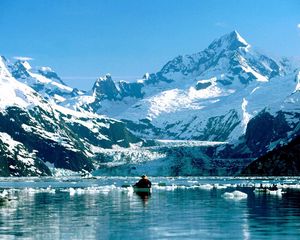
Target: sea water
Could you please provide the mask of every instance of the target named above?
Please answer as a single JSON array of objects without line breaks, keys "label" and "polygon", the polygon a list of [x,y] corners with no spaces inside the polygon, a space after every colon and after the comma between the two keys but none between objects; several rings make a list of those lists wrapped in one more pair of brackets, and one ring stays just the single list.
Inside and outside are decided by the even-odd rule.
[{"label": "sea water", "polygon": [[[136,182],[139,178],[109,177],[103,177],[91,179],[84,179],[77,177],[67,177],[63,178],[0,178],[0,192],[2,197],[0,203],[0,239],[232,239],[300,239],[300,178],[208,178],[200,177],[152,178],[153,188],[151,195],[137,195],[131,187],[125,187]],[[269,187],[276,183],[281,191],[270,193],[262,192],[258,193],[253,190],[261,185],[265,187]]]}]

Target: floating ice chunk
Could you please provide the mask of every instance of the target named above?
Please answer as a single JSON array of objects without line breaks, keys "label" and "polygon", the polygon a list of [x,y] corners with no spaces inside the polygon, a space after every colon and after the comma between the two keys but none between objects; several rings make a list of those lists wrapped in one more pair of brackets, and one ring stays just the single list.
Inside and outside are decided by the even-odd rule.
[{"label": "floating ice chunk", "polygon": [[79,188],[78,188],[75,190],[77,194],[84,194],[86,192],[85,189]]},{"label": "floating ice chunk", "polygon": [[173,191],[178,188],[178,186],[173,184],[174,185],[168,186],[167,186],[164,188],[168,191]]},{"label": "floating ice chunk", "polygon": [[50,186],[49,186],[45,189],[41,189],[41,192],[45,192],[53,194],[55,194],[55,189]]},{"label": "floating ice chunk", "polygon": [[74,196],[76,192],[77,191],[73,188],[69,188],[69,192],[70,196]]},{"label": "floating ice chunk", "polygon": [[81,192],[79,193],[82,193],[95,194],[99,192],[99,189],[96,187],[89,187],[85,189],[81,189]]},{"label": "floating ice chunk", "polygon": [[[106,194],[113,190],[120,190],[122,191],[126,189],[124,188],[118,188],[114,185],[110,185],[108,186],[94,186],[83,188],[75,188],[71,187],[66,189],[62,189],[59,191],[64,192],[69,192],[70,196],[74,196],[76,194],[94,194],[101,193]],[[129,189],[128,191],[130,191]]]},{"label": "floating ice chunk", "polygon": [[282,189],[277,189],[279,190],[268,190],[267,193],[271,195],[282,196],[282,194],[285,192],[282,192]]},{"label": "floating ice chunk", "polygon": [[204,185],[199,185],[199,188],[202,189],[206,190],[210,190],[214,188],[214,185],[208,184],[202,184]]},{"label": "floating ice chunk", "polygon": [[173,184],[172,185],[166,186],[159,186],[161,185],[153,186],[153,187],[160,190],[173,191],[178,188],[178,186]]},{"label": "floating ice chunk", "polygon": [[134,191],[133,187],[131,186],[124,189],[128,192],[128,195],[131,195]]},{"label": "floating ice chunk", "polygon": [[229,186],[225,185],[215,184],[217,185],[213,186],[217,189],[225,189]]},{"label": "floating ice chunk", "polygon": [[226,192],[222,195],[224,198],[231,199],[242,200],[240,199],[245,199],[249,196],[245,193],[240,191],[235,190],[237,191],[230,192]]},{"label": "floating ice chunk", "polygon": [[193,183],[195,184],[199,182],[194,180],[193,180],[189,180],[186,182],[194,184]]},{"label": "floating ice chunk", "polygon": [[0,198],[4,198],[8,197],[8,191],[7,190],[3,190],[0,194]]},{"label": "floating ice chunk", "polygon": [[102,186],[99,188],[99,192],[106,194],[113,190],[115,190],[118,188],[114,185],[109,185],[107,186]]},{"label": "floating ice chunk", "polygon": [[38,192],[38,189],[29,187],[30,188],[24,188],[23,191],[27,194],[31,194],[29,195],[34,194]]},{"label": "floating ice chunk", "polygon": [[31,194],[38,193],[55,193],[55,189],[51,188],[51,186],[50,186],[46,188],[25,188],[24,190],[28,192],[29,193],[33,193]]}]

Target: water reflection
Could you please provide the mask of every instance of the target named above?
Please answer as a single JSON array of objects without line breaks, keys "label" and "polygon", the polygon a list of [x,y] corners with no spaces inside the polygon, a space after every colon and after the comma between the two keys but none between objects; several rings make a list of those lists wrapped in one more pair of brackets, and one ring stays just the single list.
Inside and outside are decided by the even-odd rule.
[{"label": "water reflection", "polygon": [[144,204],[144,206],[147,205],[148,201],[151,196],[151,193],[149,192],[135,192],[136,195],[138,195]]},{"label": "water reflection", "polygon": [[259,236],[263,239],[278,239],[284,237],[284,239],[299,239],[300,231],[300,226],[299,222],[300,218],[300,205],[299,201],[300,193],[299,191],[289,191],[282,196],[274,196],[266,194],[256,194],[251,200],[253,201],[248,201],[248,205],[249,223],[254,237]]},{"label": "water reflection", "polygon": [[[154,188],[153,194],[137,193],[111,185],[98,188],[76,188],[78,185],[70,184],[63,188],[39,190],[20,188],[10,193],[18,199],[9,201],[0,202],[0,239],[233,239],[298,239],[300,232],[300,190],[287,190],[287,193],[281,196],[253,193],[253,187],[202,188],[172,188],[166,178],[167,186],[163,188]],[[238,190],[249,194],[247,199],[225,199],[221,195],[234,190]],[[94,182],[79,183],[86,186],[93,186]],[[192,184],[197,184],[195,179]],[[112,182],[118,181],[114,178]],[[185,181],[180,179],[181,183]]]}]

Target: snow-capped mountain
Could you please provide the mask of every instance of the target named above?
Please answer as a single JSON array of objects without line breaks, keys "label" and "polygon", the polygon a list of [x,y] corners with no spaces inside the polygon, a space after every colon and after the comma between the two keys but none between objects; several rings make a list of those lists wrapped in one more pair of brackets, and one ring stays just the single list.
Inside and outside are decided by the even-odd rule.
[{"label": "snow-capped mountain", "polygon": [[[57,168],[63,168],[75,171],[79,171],[83,170],[88,171],[95,169],[95,158],[99,159],[103,156],[101,150],[115,146],[128,147],[131,143],[142,142],[127,130],[122,122],[88,112],[82,113],[73,111],[62,107],[58,105],[53,101],[49,101],[29,86],[23,83],[20,79],[23,75],[26,80],[31,79],[33,82],[36,75],[28,71],[19,71],[18,81],[11,72],[16,69],[10,68],[7,60],[1,56],[0,61],[0,154],[0,176],[8,176],[49,175],[50,171],[47,165],[51,165]],[[49,75],[43,79],[40,76],[35,79],[43,80],[46,87],[42,86],[42,90],[55,82],[48,81]],[[22,66],[26,66],[23,62]]]},{"label": "snow-capped mountain", "polygon": [[141,91],[143,84],[136,82],[138,83],[129,83],[125,81],[121,81],[116,84],[113,81],[110,74],[106,74],[108,75],[98,78],[94,85],[92,89],[92,92],[96,99],[101,101],[106,99],[109,100],[121,100],[127,97],[141,98],[143,97],[143,93]]},{"label": "snow-capped mountain", "polygon": [[[234,31],[215,40],[203,51],[191,55],[179,56],[170,61],[157,73],[145,74],[143,78],[133,83],[114,82],[110,75],[97,79],[91,94],[71,99],[72,105],[67,101],[69,107],[74,107],[87,109],[119,119],[126,122],[128,127],[138,135],[147,138],[186,139],[224,141],[234,141],[244,134],[249,120],[267,106],[285,98],[295,90],[296,86],[290,73],[290,66],[287,60],[277,61],[271,58],[253,51],[251,47],[237,32]],[[124,94],[122,86],[127,86],[127,94]],[[285,88],[281,88],[285,81],[289,82]],[[282,78],[288,75],[292,78]],[[275,94],[266,94],[270,91]]]},{"label": "snow-capped mountain", "polygon": [[138,94],[124,96],[120,94],[120,82],[114,82],[110,75],[100,78],[96,81],[91,102],[87,104],[92,111],[108,115],[126,122],[128,127],[136,134],[145,138],[188,139],[211,141],[225,141],[230,144],[215,151],[211,159],[223,158],[228,159],[254,159],[263,155],[280,144],[288,142],[299,134],[299,116],[300,110],[298,106],[299,100],[300,80],[299,73],[287,59],[276,60],[254,51],[251,46],[235,31],[212,42],[204,51],[191,55],[179,56],[168,62],[158,73],[148,74],[133,84],[138,84]]},{"label": "snow-capped mountain", "polygon": [[12,64],[8,63],[8,66],[13,77],[19,81],[24,83],[32,88],[44,97],[44,98],[53,100],[58,103],[62,102],[71,97],[75,97],[83,93],[66,85],[57,74],[50,67],[46,67],[32,68],[29,62],[24,60],[18,60]]}]

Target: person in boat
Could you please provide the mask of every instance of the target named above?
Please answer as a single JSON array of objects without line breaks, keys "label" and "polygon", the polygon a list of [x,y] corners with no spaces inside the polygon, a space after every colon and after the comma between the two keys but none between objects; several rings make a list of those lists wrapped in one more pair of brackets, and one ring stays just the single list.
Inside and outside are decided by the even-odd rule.
[{"label": "person in boat", "polygon": [[147,177],[146,175],[142,175],[140,180],[132,186],[135,186],[133,187],[144,188],[151,188],[151,184],[152,185],[150,181]]}]

